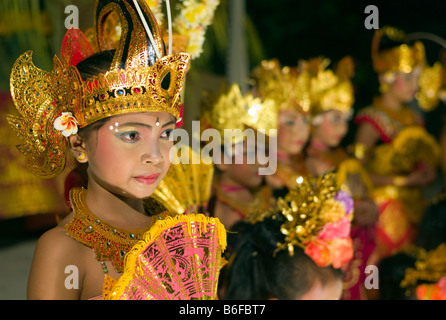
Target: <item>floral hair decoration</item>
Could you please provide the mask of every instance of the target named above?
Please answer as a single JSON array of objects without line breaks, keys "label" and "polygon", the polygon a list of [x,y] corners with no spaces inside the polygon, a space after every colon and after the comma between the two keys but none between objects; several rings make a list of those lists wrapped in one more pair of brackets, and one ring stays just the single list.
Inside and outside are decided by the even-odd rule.
[{"label": "floral hair decoration", "polygon": [[429,251],[419,247],[414,248],[416,260],[414,267],[405,269],[405,276],[400,285],[402,288],[415,289],[416,297],[420,300],[446,300],[446,243],[441,243],[436,248]]},{"label": "floral hair decoration", "polygon": [[281,226],[281,231],[285,236],[284,242],[278,244],[276,251],[287,249],[290,255],[294,255],[294,246],[302,247],[305,253],[320,267],[326,267],[331,265],[335,268],[340,268],[353,257],[353,248],[350,233],[351,222],[353,218],[353,200],[349,193],[340,190],[336,182],[336,174],[330,173],[318,178],[314,185],[306,179],[300,180],[301,184],[297,188],[291,189],[285,198],[279,198],[278,205],[282,215],[286,218],[286,222]]}]

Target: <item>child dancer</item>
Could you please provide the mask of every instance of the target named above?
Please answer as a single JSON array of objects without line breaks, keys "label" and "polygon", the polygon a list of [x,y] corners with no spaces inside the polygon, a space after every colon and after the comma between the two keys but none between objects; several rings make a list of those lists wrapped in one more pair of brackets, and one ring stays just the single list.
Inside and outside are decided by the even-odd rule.
[{"label": "child dancer", "polygon": [[278,198],[279,211],[252,225],[242,221],[233,229],[239,233],[239,240],[227,267],[226,276],[223,283],[225,290],[224,299],[269,299],[292,300],[300,299],[323,300],[341,299],[342,291],[343,268],[353,256],[352,242],[349,234],[353,208],[353,202],[347,193],[339,190],[336,183],[336,176],[330,173],[318,179],[314,187],[305,181],[290,191],[285,198]]},{"label": "child dancer", "polygon": [[[111,1],[99,0],[96,6],[96,37],[93,43],[100,48],[96,53],[81,32],[73,29],[68,32],[63,45],[61,59],[54,57],[54,70],[50,73],[33,66],[31,52],[24,53],[15,63],[11,77],[11,91],[17,108],[23,117],[9,117],[9,122],[25,142],[18,147],[28,158],[28,164],[33,173],[42,177],[53,177],[63,170],[67,153],[71,153],[79,163],[87,164],[88,188],[72,188],[69,200],[73,210],[60,224],[43,235],[38,241],[29,277],[28,299],[89,299],[101,296],[103,288],[113,286],[113,280],[119,278],[124,269],[124,257],[152,226],[160,219],[169,218],[165,208],[149,198],[170,167],[169,152],[173,145],[169,138],[181,118],[180,96],[191,57],[186,53],[166,53],[160,30],[145,1]],[[107,18],[113,15],[121,18],[122,36],[114,49],[109,51],[109,42],[103,28]]]}]

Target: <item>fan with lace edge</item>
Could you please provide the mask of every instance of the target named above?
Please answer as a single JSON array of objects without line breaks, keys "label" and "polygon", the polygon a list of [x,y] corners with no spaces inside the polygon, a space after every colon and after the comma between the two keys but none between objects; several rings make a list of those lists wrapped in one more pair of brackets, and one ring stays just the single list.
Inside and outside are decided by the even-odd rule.
[{"label": "fan with lace edge", "polygon": [[211,193],[214,168],[211,158],[204,158],[188,146],[185,146],[174,153],[174,158],[173,163],[179,164],[172,164],[166,175],[162,180],[153,194],[152,197],[164,205],[171,213],[180,214],[184,213],[201,212],[206,209]]},{"label": "fan with lace edge", "polygon": [[143,240],[139,241],[126,256],[124,272],[108,294],[103,295],[112,300],[207,300],[216,299],[219,274],[225,260],[221,256],[226,247],[226,232],[224,227],[217,218],[206,217],[202,214],[191,214],[185,215],[181,214],[174,217],[168,217],[163,220],[158,220],[150,230],[144,234]]}]

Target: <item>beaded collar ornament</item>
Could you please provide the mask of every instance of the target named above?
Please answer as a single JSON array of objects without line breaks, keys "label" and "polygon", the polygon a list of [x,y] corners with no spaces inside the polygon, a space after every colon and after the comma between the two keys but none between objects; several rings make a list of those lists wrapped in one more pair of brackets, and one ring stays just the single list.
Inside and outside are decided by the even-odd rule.
[{"label": "beaded collar ornament", "polygon": [[[18,58],[13,67],[10,80],[12,96],[20,117],[8,115],[8,121],[16,134],[25,142],[17,147],[27,157],[28,166],[33,173],[44,178],[52,178],[64,170],[66,158],[66,136],[76,133],[75,126],[81,128],[106,117],[134,112],[148,112],[165,111],[175,116],[177,121],[181,121],[180,93],[182,92],[191,57],[189,53],[176,53],[167,55],[159,27],[146,2],[142,0],[97,0],[95,11],[95,36],[89,36],[92,45],[80,30],[72,29],[67,32],[61,49],[61,59],[54,57],[52,73],[36,68],[32,61],[32,51],[28,51]],[[110,49],[110,34],[105,28],[108,17],[119,17],[121,28],[121,36],[117,45],[110,70],[86,80],[82,79],[75,65],[96,53],[92,48],[98,48],[98,52]]]},{"label": "beaded collar ornament", "polygon": [[284,242],[278,244],[276,251],[287,249],[290,255],[294,255],[294,245],[303,248],[305,253],[320,267],[325,267],[331,265],[335,268],[340,268],[353,257],[352,240],[350,236],[350,229],[353,216],[353,199],[349,194],[338,187],[336,174],[329,173],[318,178],[314,184],[306,179],[300,180],[300,185],[296,188],[291,189],[285,198],[279,198],[277,204],[281,213],[286,219],[285,223],[281,225],[281,231],[285,236]]},{"label": "beaded collar ornament", "polygon": [[[97,260],[102,262],[109,260],[117,272],[122,272],[124,267],[124,260],[125,256],[137,242],[143,238],[143,234],[149,230],[157,220],[161,220],[169,215],[168,210],[151,198],[147,199],[146,207],[149,213],[153,218],[152,223],[144,229],[131,231],[126,231],[112,226],[101,220],[92,213],[88,208],[85,201],[86,189],[74,188],[70,192],[70,201],[73,207],[74,217],[64,228],[65,232],[71,237],[77,241],[93,249]],[[105,273],[109,272],[104,268]]]}]

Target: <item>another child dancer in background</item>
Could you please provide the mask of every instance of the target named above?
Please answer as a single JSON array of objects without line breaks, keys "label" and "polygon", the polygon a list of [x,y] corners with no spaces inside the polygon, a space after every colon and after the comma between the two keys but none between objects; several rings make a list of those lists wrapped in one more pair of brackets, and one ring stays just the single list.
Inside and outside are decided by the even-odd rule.
[{"label": "another child dancer in background", "polygon": [[421,195],[421,188],[432,182],[435,177],[439,155],[437,142],[424,130],[422,117],[414,112],[407,104],[413,100],[418,89],[418,79],[425,62],[424,47],[422,42],[408,43],[403,32],[391,27],[385,27],[376,31],[372,43],[372,55],[373,65],[380,83],[380,95],[374,98],[372,105],[360,110],[354,120],[358,125],[354,147],[354,155],[366,164],[375,188],[372,195],[379,209],[376,238],[377,245],[375,255],[377,260],[395,253],[408,244],[412,244],[417,232],[417,226],[425,209]]},{"label": "another child dancer in background", "polygon": [[289,189],[296,186],[300,180],[304,178],[306,173],[303,158],[302,151],[308,141],[310,130],[310,86],[308,74],[305,72],[299,72],[297,67],[281,67],[280,62],[276,59],[262,61],[260,65],[253,70],[252,74],[254,85],[254,92],[261,97],[274,100],[278,108],[277,166],[276,174],[266,176],[266,181],[275,191],[275,197],[283,196],[287,193]]},{"label": "another child dancer in background", "polygon": [[330,173],[321,178],[312,186],[306,180],[290,191],[285,198],[278,198],[279,211],[261,219],[255,223],[239,222],[236,226],[239,233],[239,240],[228,263],[226,276],[223,281],[224,291],[223,299],[237,299],[324,300],[340,299],[342,294],[343,267],[349,262],[353,255],[352,241],[350,237],[350,224],[353,217],[353,202],[350,196],[338,188],[335,174]]},{"label": "another child dancer in background", "polygon": [[354,256],[346,272],[343,299],[365,299],[366,292],[363,286],[365,277],[365,268],[369,263],[369,258],[374,248],[374,225],[378,211],[375,204],[369,196],[372,187],[367,173],[358,160],[350,158],[344,148],[340,145],[342,140],[347,133],[349,120],[351,116],[354,99],[353,86],[350,79],[353,75],[353,61],[349,56],[338,62],[335,72],[327,68],[330,63],[328,59],[320,58],[312,59],[305,63],[308,72],[311,76],[311,93],[312,131],[309,144],[306,150],[306,157],[305,161],[308,173],[317,177],[331,171],[337,171],[340,185],[345,185],[354,198],[355,216],[351,231],[354,247]]},{"label": "another child dancer in background", "polygon": [[[258,157],[259,153],[267,156],[269,143],[268,136],[263,136],[264,144],[260,139],[262,134],[271,134],[277,127],[277,113],[274,101],[255,98],[250,94],[242,95],[238,85],[233,85],[227,92],[223,94],[203,113],[202,120],[203,130],[214,129],[218,131],[221,141],[213,141],[213,145],[220,150],[221,157],[216,156],[214,148],[214,163],[216,171],[214,180],[213,195],[210,200],[209,209],[211,215],[218,218],[228,230],[238,221],[244,219],[250,219],[250,215],[259,211],[264,211],[274,206],[271,189],[262,185],[264,177],[259,169],[266,166],[260,163]],[[260,133],[258,129],[263,129],[265,133]],[[271,140],[276,138],[274,132]],[[233,134],[232,138],[227,134]],[[247,133],[249,130],[252,134]]]}]

